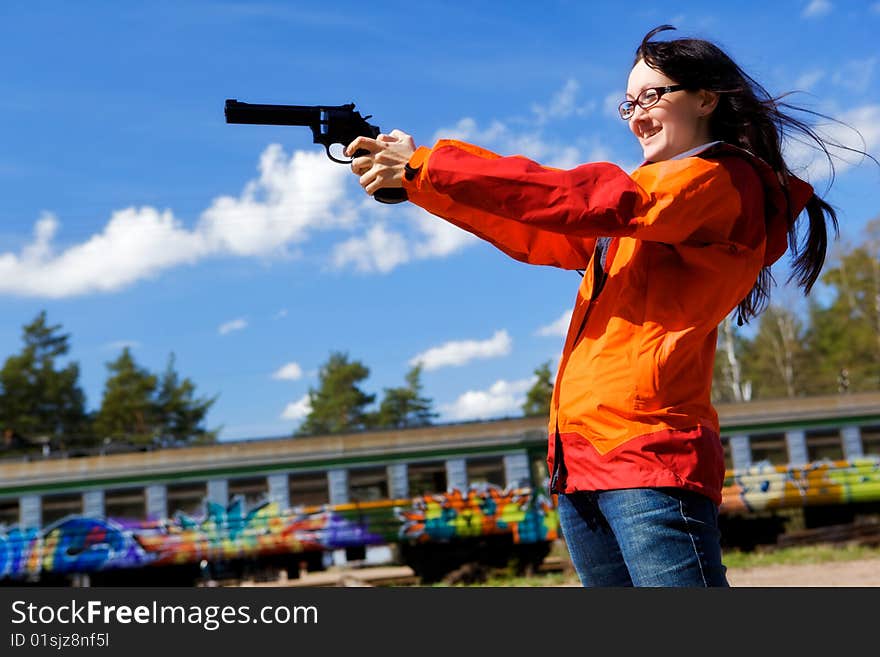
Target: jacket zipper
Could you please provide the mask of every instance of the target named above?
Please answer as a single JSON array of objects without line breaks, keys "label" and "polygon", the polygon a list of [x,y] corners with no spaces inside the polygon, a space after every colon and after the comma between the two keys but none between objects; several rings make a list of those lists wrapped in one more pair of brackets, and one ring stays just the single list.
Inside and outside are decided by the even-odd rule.
[{"label": "jacket zipper", "polygon": [[[592,311],[596,300],[603,289],[608,276],[607,267],[607,255],[610,248],[611,238],[598,238],[593,260],[593,287],[588,305],[571,345],[571,350],[573,351]],[[549,493],[561,493],[565,491],[556,490],[558,485],[562,480],[563,490],[566,485],[567,471],[564,462],[564,456],[558,424],[558,396],[556,400],[555,419],[554,466],[549,485]],[[561,381],[562,370],[558,375]]]}]

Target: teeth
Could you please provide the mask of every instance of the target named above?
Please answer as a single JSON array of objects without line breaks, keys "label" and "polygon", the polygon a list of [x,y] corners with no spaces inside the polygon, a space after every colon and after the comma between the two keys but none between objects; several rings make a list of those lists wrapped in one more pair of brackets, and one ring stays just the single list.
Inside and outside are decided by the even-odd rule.
[{"label": "teeth", "polygon": [[653,136],[659,132],[660,130],[658,127],[657,129],[651,130],[647,132],[643,133],[643,138],[647,139]]}]

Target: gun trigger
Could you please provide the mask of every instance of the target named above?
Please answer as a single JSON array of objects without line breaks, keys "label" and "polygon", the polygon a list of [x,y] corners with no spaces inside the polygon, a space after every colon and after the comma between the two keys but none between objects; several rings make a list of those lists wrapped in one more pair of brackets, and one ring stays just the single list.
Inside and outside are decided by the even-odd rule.
[{"label": "gun trigger", "polygon": [[325,145],[325,150],[328,157],[330,159],[334,162],[341,164],[351,164],[353,161],[353,159],[349,160],[344,160],[334,157],[331,153],[330,149],[330,145]]}]

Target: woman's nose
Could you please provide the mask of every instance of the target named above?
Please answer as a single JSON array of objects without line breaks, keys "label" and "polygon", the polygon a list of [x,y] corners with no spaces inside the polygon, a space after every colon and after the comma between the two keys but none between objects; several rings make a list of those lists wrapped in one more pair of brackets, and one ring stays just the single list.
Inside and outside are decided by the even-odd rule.
[{"label": "woman's nose", "polygon": [[631,121],[636,121],[640,118],[646,116],[649,110],[644,109],[642,106],[635,102],[633,109],[633,114],[630,118]]}]

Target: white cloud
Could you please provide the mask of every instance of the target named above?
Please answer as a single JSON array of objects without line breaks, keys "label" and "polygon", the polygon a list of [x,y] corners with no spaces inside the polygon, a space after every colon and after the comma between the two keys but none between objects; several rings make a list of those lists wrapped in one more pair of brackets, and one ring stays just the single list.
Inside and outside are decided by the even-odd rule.
[{"label": "white cloud", "polygon": [[573,314],[573,310],[567,310],[559,318],[550,324],[539,328],[536,332],[536,335],[542,336],[565,337]]},{"label": "white cloud", "polygon": [[476,236],[444,220],[438,218],[421,209],[413,207],[412,217],[417,229],[421,233],[421,237],[413,244],[412,252],[414,259],[441,258],[453,254],[480,240]]},{"label": "white cloud", "polygon": [[521,408],[525,400],[526,393],[537,379],[533,378],[511,381],[499,380],[487,390],[473,390],[465,392],[451,404],[441,405],[440,409],[445,418],[456,421],[483,419],[521,414]]},{"label": "white cloud", "polygon": [[832,82],[846,90],[859,94],[866,92],[870,88],[879,58],[875,56],[867,59],[850,61],[843,65],[832,77]]},{"label": "white cloud", "polygon": [[580,85],[575,79],[568,79],[565,84],[551,99],[547,105],[533,104],[532,109],[536,116],[538,124],[542,125],[552,119],[566,118],[574,115],[583,116],[595,110],[595,103],[590,102],[584,103],[579,103],[577,98]]},{"label": "white cloud", "polygon": [[215,199],[210,207],[203,213],[196,232],[202,236],[212,251],[242,255],[266,255],[275,252],[292,242],[304,241],[311,230],[350,225],[354,219],[352,207],[344,202],[344,180],[351,175],[349,169],[330,162],[323,153],[298,151],[288,159],[280,145],[272,144],[262,153],[259,164],[260,176],[247,184],[238,198],[226,196]]},{"label": "white cloud", "polygon": [[203,213],[195,229],[189,230],[168,210],[161,211],[152,207],[128,208],[114,212],[102,230],[85,241],[59,252],[52,244],[61,225],[54,215],[46,213],[35,223],[33,239],[20,253],[0,253],[0,293],[52,298],[61,298],[91,293],[116,291],[172,267],[193,263],[212,255],[254,256],[281,253],[286,245],[306,239],[312,230],[351,225],[354,217],[351,204],[344,199],[344,182],[350,174],[347,168],[334,165],[321,153],[296,152],[288,159],[279,145],[271,145],[260,155],[259,178],[248,182],[239,198],[225,196],[216,199]]},{"label": "white cloud", "polygon": [[[238,196],[219,196],[202,212],[194,227],[187,227],[168,209],[130,207],[113,213],[104,228],[81,243],[61,248],[55,244],[62,225],[55,216],[46,212],[35,224],[32,240],[19,252],[0,253],[0,293],[51,298],[63,298],[100,292],[114,292],[178,266],[217,256],[262,257],[291,255],[288,249],[307,240],[318,230],[348,230],[360,224],[371,228],[336,245],[327,261],[338,269],[349,267],[361,272],[389,272],[399,266],[416,260],[447,257],[476,242],[478,238],[413,206],[392,212],[369,199],[357,206],[346,194],[351,175],[348,169],[328,161],[323,153],[299,151],[287,156],[279,144],[272,144],[260,154],[257,177],[246,183]],[[520,154],[553,167],[570,168],[584,161],[582,149],[570,143],[551,143],[543,137],[539,123],[545,118],[592,112],[592,107],[578,103],[579,82],[571,79],[545,105],[537,105],[531,118],[515,120],[525,128],[513,130],[497,119],[483,129],[469,116],[436,136],[460,138],[492,148],[503,154]],[[594,144],[589,161],[609,160],[607,149]],[[403,222],[401,227],[388,228],[391,220]],[[379,217],[383,222],[367,221]]]},{"label": "white cloud", "polygon": [[576,167],[584,162],[581,152],[577,147],[571,146],[566,146],[559,149],[555,155],[549,158],[546,162],[546,166],[561,169],[571,169]]},{"label": "white cloud", "polygon": [[294,381],[299,379],[302,377],[303,371],[297,362],[290,362],[281,367],[273,373],[272,378],[278,380],[285,380]]},{"label": "white cloud", "polygon": [[472,142],[482,144],[492,144],[498,141],[503,135],[507,133],[507,127],[499,121],[494,121],[489,128],[482,130],[478,128],[477,123],[472,117],[465,117],[460,120],[453,127],[443,128],[439,129],[433,136],[434,141],[441,139],[453,139]]},{"label": "white cloud", "polygon": [[805,18],[817,18],[826,15],[832,11],[833,7],[832,3],[828,0],[811,0],[807,6],[806,6],[801,15]]},{"label": "white cloud", "polygon": [[[354,237],[335,246],[330,261],[336,269],[351,267],[360,272],[369,273],[388,273],[400,265],[419,260],[448,257],[477,242],[477,238],[470,233],[415,206],[407,206],[401,213],[401,227],[399,231],[392,231],[383,223],[376,224],[360,237]],[[368,206],[364,209],[368,222],[371,215],[382,211],[381,207],[373,208]]]},{"label": "white cloud", "polygon": [[512,346],[512,340],[506,330],[499,330],[490,339],[482,341],[473,340],[451,341],[430,349],[412,358],[408,363],[412,366],[421,363],[425,371],[435,370],[443,367],[464,365],[473,360],[496,358],[509,354]]},{"label": "white cloud", "polygon": [[244,318],[239,318],[223,323],[218,329],[218,333],[221,335],[226,335],[232,332],[242,330],[247,327],[248,323]]},{"label": "white cloud", "polygon": [[825,70],[817,69],[815,70],[809,71],[801,75],[794,83],[794,89],[804,91],[809,91],[826,75]]},{"label": "white cloud", "polygon": [[[880,149],[880,105],[865,105],[840,114],[836,118],[844,124],[832,123],[816,130],[822,137],[845,146],[876,155]],[[785,145],[785,154],[786,160],[795,172],[807,177],[809,181],[814,183],[831,176],[826,157],[808,143],[789,141]],[[829,150],[834,158],[835,172],[839,174],[852,167],[863,162],[864,157],[830,145]],[[798,137],[802,142],[804,137]]]},{"label": "white cloud", "polygon": [[[522,155],[546,166],[562,169],[570,169],[586,162],[609,162],[617,164],[622,170],[629,171],[636,168],[640,163],[625,162],[618,158],[605,146],[596,137],[578,140],[578,146],[571,143],[560,143],[546,140],[539,128],[514,131],[501,122],[496,121],[487,129],[481,130],[473,118],[461,119],[455,127],[441,130],[435,134],[435,139],[445,138],[459,139],[473,143],[502,155]],[[615,93],[608,96],[604,102],[608,114],[618,118],[617,105],[621,100],[621,93]]]},{"label": "white cloud", "polygon": [[487,129],[481,129],[475,120],[469,117],[460,120],[454,127],[438,130],[433,139],[455,139],[473,143],[503,155],[521,155],[552,167],[551,158],[557,158],[564,151],[566,161],[574,160],[579,162],[580,158],[577,149],[567,144],[562,146],[545,140],[539,127],[533,127],[523,130],[511,130],[506,124],[496,120]]},{"label": "white cloud", "polygon": [[505,136],[504,153],[514,155],[522,155],[535,161],[543,162],[556,155],[559,149],[555,144],[550,143],[545,140],[540,132],[536,130],[531,132],[525,132],[509,133]]},{"label": "white cloud", "polygon": [[286,420],[300,421],[304,419],[310,414],[312,409],[310,403],[310,399],[308,393],[295,402],[291,402],[286,405],[280,417]]},{"label": "white cloud", "polygon": [[411,259],[409,247],[406,240],[400,233],[388,231],[383,224],[379,224],[370,228],[364,236],[352,238],[336,246],[333,253],[332,260],[335,267],[342,268],[348,265],[353,265],[356,270],[362,272],[376,272],[387,273],[399,265],[407,262]]},{"label": "white cloud", "polygon": [[625,99],[625,93],[617,90],[606,95],[603,101],[603,110],[606,115],[616,118],[620,120],[619,106]]},{"label": "white cloud", "polygon": [[[379,206],[373,201],[369,201],[358,209],[359,215],[372,226],[364,233],[335,245],[330,261],[336,269],[350,268],[363,273],[386,273],[403,264],[424,259],[449,257],[480,240],[475,236],[414,206],[408,206],[403,213],[387,214],[387,206]],[[513,131],[505,122],[494,120],[482,128],[473,117],[464,117],[450,127],[442,128],[435,132],[432,143],[440,139],[456,139],[470,142],[504,155],[522,155],[550,167],[568,169],[588,161],[613,161],[611,152],[595,139],[586,147],[590,150],[585,161],[582,149],[570,143],[558,143],[545,140],[540,125],[544,119],[583,114],[594,110],[594,106],[578,104],[576,99],[579,83],[572,79],[547,104],[533,106],[534,116],[523,119],[512,119],[520,128]],[[388,220],[400,221],[393,230],[388,227]]]},{"label": "white cloud", "polygon": [[130,208],[115,212],[101,233],[59,254],[55,253],[52,243],[60,224],[53,214],[44,214],[35,225],[33,242],[25,247],[19,255],[8,253],[0,254],[0,292],[52,298],[61,298],[85,293],[114,291],[155,274],[170,266],[194,262],[206,253],[201,237],[182,228],[169,211],[160,212],[152,207]]},{"label": "white cloud", "polygon": [[[371,200],[359,208],[359,214],[372,226],[366,232],[335,246],[330,261],[336,269],[351,268],[364,273],[386,273],[401,265],[422,259],[447,257],[478,241],[477,237],[414,206],[408,206],[403,213],[387,215],[387,206],[378,206]],[[579,83],[570,79],[547,106],[534,105],[534,117],[513,120],[523,129],[512,130],[503,121],[495,120],[483,128],[472,117],[464,117],[451,127],[442,128],[434,134],[433,139],[456,139],[471,142],[504,155],[522,155],[550,167],[571,169],[586,161],[614,161],[610,150],[594,139],[584,145],[589,151],[585,160],[583,149],[569,143],[561,144],[545,140],[540,127],[543,118],[568,116],[593,111],[595,107],[577,104],[576,99]],[[409,223],[397,224],[392,231],[386,224],[392,218],[398,222],[402,217]]]}]

